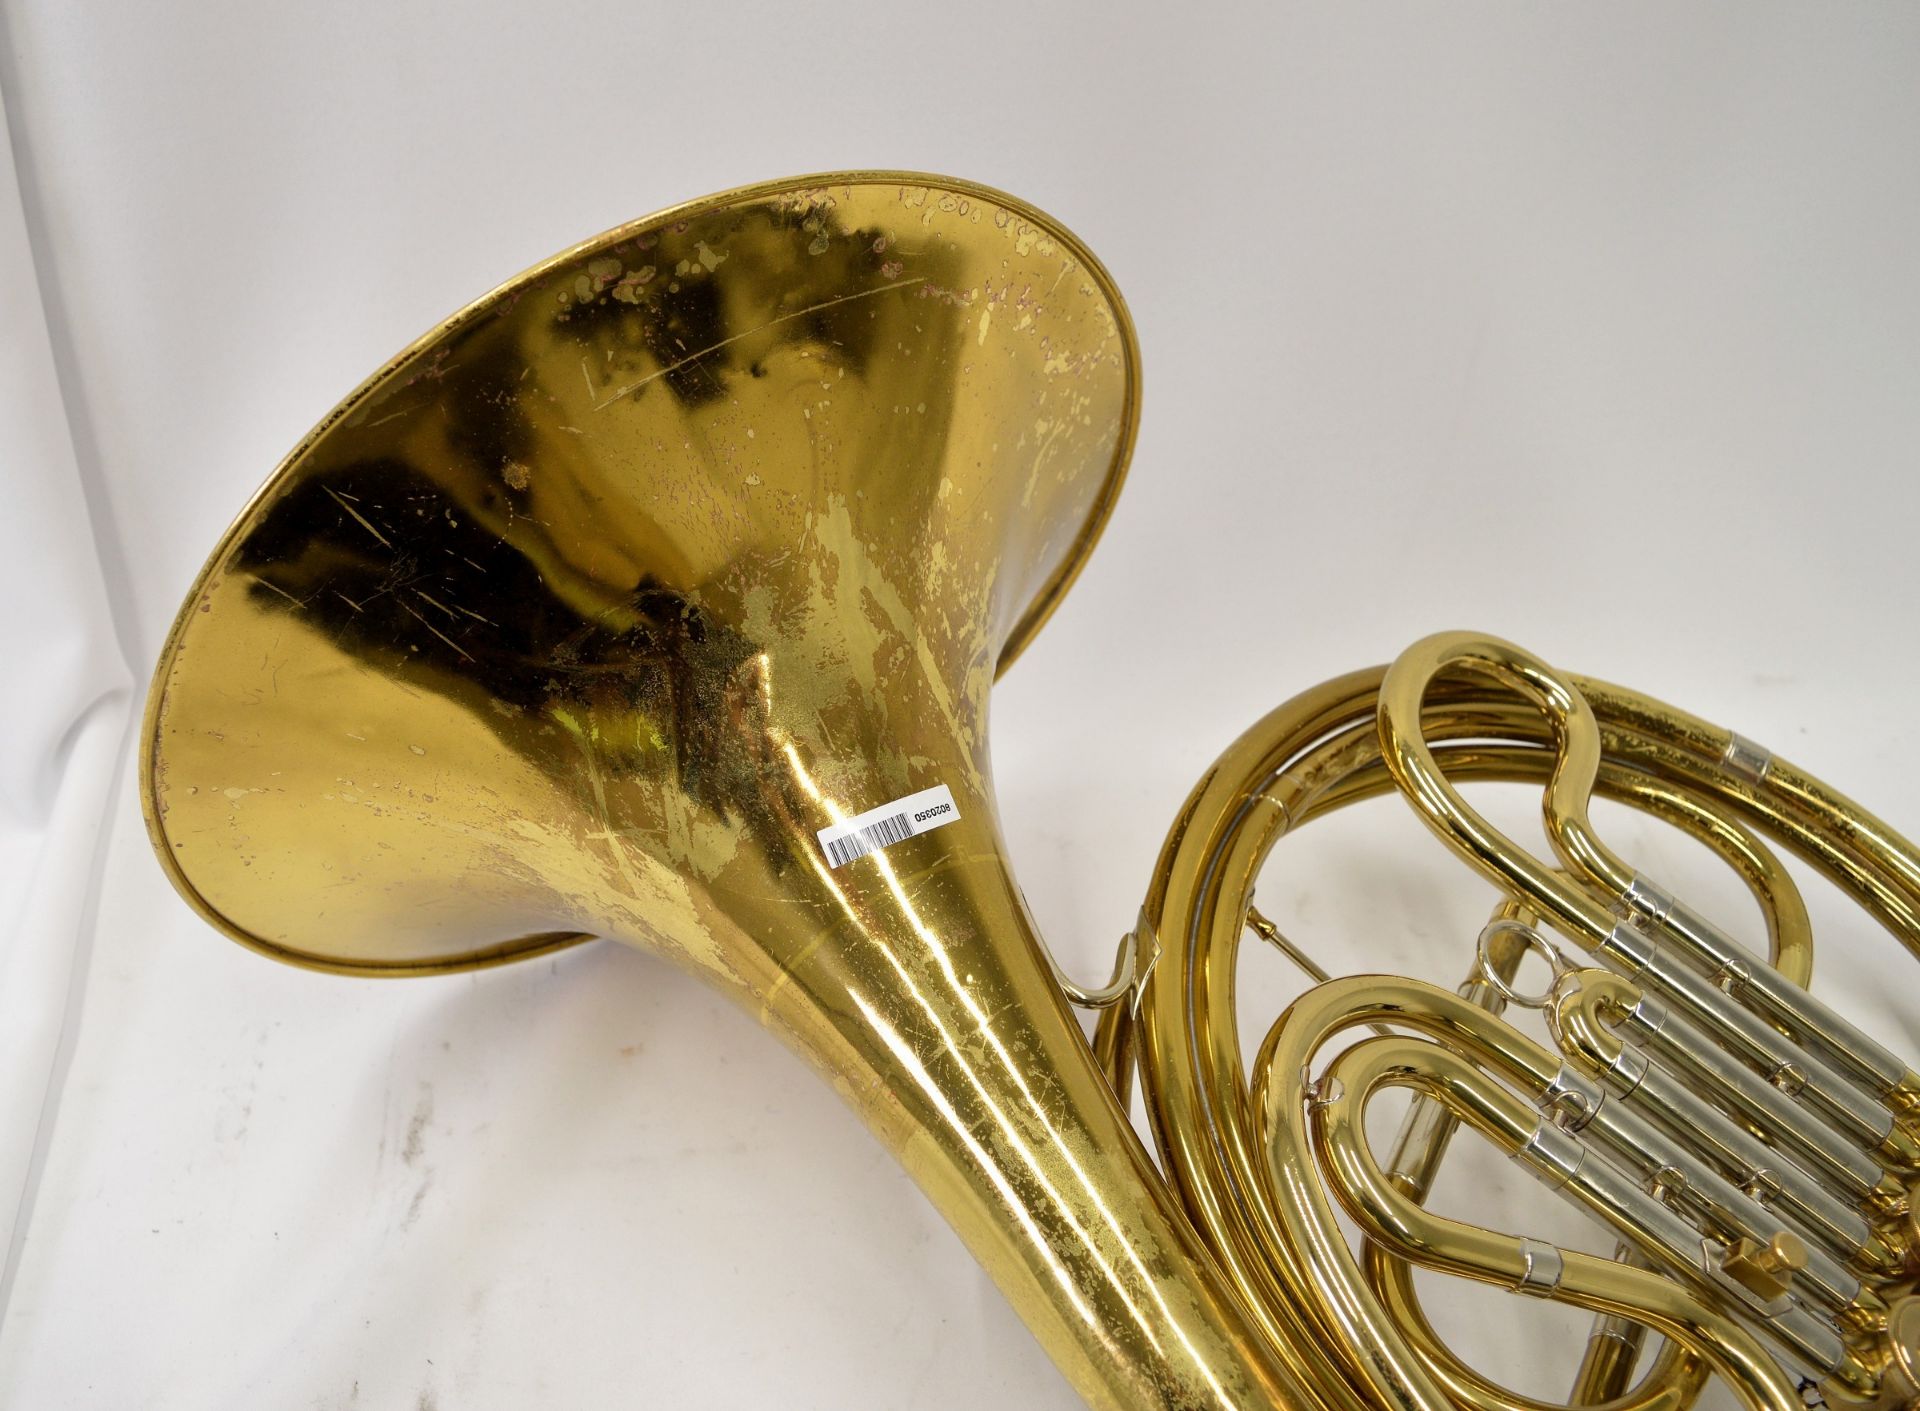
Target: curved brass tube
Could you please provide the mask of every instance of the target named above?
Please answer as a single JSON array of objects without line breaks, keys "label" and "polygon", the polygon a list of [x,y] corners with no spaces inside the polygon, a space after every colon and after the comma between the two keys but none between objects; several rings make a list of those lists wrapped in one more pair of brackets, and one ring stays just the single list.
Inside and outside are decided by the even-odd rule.
[{"label": "curved brass tube", "polygon": [[[1577,883],[1587,879],[1612,897],[1626,893],[1637,874],[1601,842],[1591,824],[1587,807],[1601,774],[1603,735],[1584,692],[1529,654],[1496,639],[1451,632],[1421,640],[1397,658],[1382,682],[1378,723],[1383,761],[1424,820],[1441,838],[1486,873],[1550,911],[1575,939],[1589,945],[1604,939],[1618,922],[1610,906]],[[1513,688],[1541,708],[1553,733],[1555,752],[1543,800],[1543,814],[1551,840],[1573,876],[1563,876],[1542,865],[1468,806],[1435,760],[1427,743],[1432,729],[1423,721],[1423,702],[1434,679],[1448,669],[1476,671]],[[1642,710],[1639,717],[1653,724],[1653,712]]]},{"label": "curved brass tube", "polygon": [[[1349,1267],[1331,1290],[1316,1283],[1331,1261],[1346,1257],[1323,1223],[1318,1234],[1288,1234],[1313,1204],[1314,1163],[1302,1152],[1268,1170],[1254,1108],[1264,1100],[1249,1082],[1231,1035],[1237,953],[1247,896],[1279,837],[1320,814],[1396,786],[1382,749],[1377,707],[1384,670],[1332,680],[1284,704],[1240,738],[1197,786],[1171,832],[1144,912],[1164,950],[1140,1014],[1143,1091],[1162,1154],[1205,1237],[1242,1287],[1257,1290],[1285,1335],[1363,1349],[1369,1368],[1342,1361],[1335,1374],[1357,1378],[1382,1405],[1463,1404],[1487,1411],[1538,1411],[1539,1404],[1475,1377],[1424,1336],[1411,1299],[1367,1298],[1377,1283]],[[1911,848],[1878,824],[1858,843],[1845,825],[1848,804],[1826,790],[1800,785],[1792,808],[1760,795],[1716,764],[1728,737],[1634,694],[1572,676],[1573,689],[1590,704],[1602,746],[1591,787],[1683,828],[1736,869],[1760,904],[1769,955],[1783,976],[1804,986],[1813,968],[1810,929],[1797,887],[1752,828],[1766,829],[1849,894],[1906,946],[1920,952],[1913,870],[1886,862],[1911,857]],[[1561,773],[1554,722],[1502,685],[1446,674],[1430,682],[1421,700],[1421,727],[1442,780],[1549,781]],[[1684,1407],[1699,1391],[1702,1364],[1690,1354],[1666,1349],[1626,1402]],[[1576,880],[1544,867],[1596,929],[1613,918]],[[1798,777],[1777,760],[1767,779]]]},{"label": "curved brass tube", "polygon": [[[1363,1270],[1375,1293],[1404,1332],[1410,1344],[1457,1405],[1476,1411],[1562,1411],[1566,1403],[1525,1395],[1498,1384],[1465,1363],[1445,1344],[1420,1307],[1412,1278],[1412,1264],[1371,1240],[1362,1251]],[[1570,1400],[1585,1411],[1676,1411],[1694,1404],[1708,1377],[1708,1364],[1678,1340],[1665,1340],[1644,1376],[1629,1388],[1633,1363],[1602,1368],[1583,1395]]]},{"label": "curved brass tube", "polygon": [[[1637,874],[1601,843],[1588,817],[1588,803],[1599,775],[1603,739],[1594,708],[1576,684],[1509,642],[1469,633],[1440,633],[1415,643],[1389,668],[1380,690],[1379,725],[1384,761],[1429,827],[1471,865],[1534,903],[1583,946],[1593,950],[1607,943],[1618,922],[1614,906],[1636,886]],[[1490,677],[1532,701],[1551,722],[1558,748],[1542,804],[1551,845],[1571,872],[1594,885],[1591,891],[1554,874],[1470,808],[1438,767],[1425,741],[1422,705],[1434,680],[1449,670]],[[1898,893],[1911,893],[1920,857],[1876,820],[1828,816],[1826,833],[1848,840],[1858,830],[1862,845],[1838,850],[1854,869],[1889,874],[1889,903],[1909,922],[1913,915]],[[1882,1150],[1899,1169],[1920,1171],[1920,1075],[1907,1068],[1885,1080],[1877,1093],[1898,1124]],[[1699,750],[1717,745],[1720,758],[1734,757],[1743,747],[1732,735],[1640,697],[1634,712],[1637,722],[1670,745]],[[1805,813],[1845,802],[1811,786],[1782,797],[1779,813]],[[1771,756],[1749,771],[1766,780],[1775,768]],[[1738,783],[1736,771],[1722,770],[1729,783]],[[1744,802],[1762,808],[1762,800],[1750,795]]]},{"label": "curved brass tube", "polygon": [[1309,1125],[1300,1118],[1303,1104],[1321,1100],[1302,1090],[1301,1083],[1322,1046],[1344,1031],[1362,1024],[1385,1023],[1416,1029],[1454,1045],[1472,1044],[1483,1057],[1544,1084],[1550,1081],[1558,1063],[1507,1026],[1481,1031],[1486,1014],[1470,1003],[1414,981],[1384,976],[1355,976],[1322,984],[1296,1001],[1274,1025],[1253,1064],[1254,1138],[1267,1152],[1270,1190],[1279,1212],[1278,1232],[1291,1257],[1284,1266],[1300,1280],[1300,1294],[1318,1298],[1337,1324],[1342,1349],[1351,1349],[1348,1374],[1438,1398],[1436,1379],[1388,1314],[1367,1292],[1364,1276],[1347,1245],[1319,1176],[1320,1164]]},{"label": "curved brass tube", "polygon": [[[1396,1190],[1374,1157],[1359,1120],[1369,1099],[1383,1087],[1407,1086],[1439,1101],[1511,1155],[1525,1145],[1539,1116],[1535,1110],[1493,1082],[1458,1051],[1422,1040],[1398,1036],[1362,1039],[1334,1060],[1325,1079],[1344,1089],[1313,1105],[1316,1140],[1346,1209],[1370,1236],[1410,1262],[1514,1289],[1526,1284],[1533,1264],[1521,1240],[1434,1215]],[[1795,1385],[1749,1333],[1666,1276],[1574,1251],[1560,1250],[1561,1266],[1551,1297],[1597,1311],[1628,1316],[1690,1345],[1712,1364],[1755,1411],[1791,1411],[1801,1405]]]}]

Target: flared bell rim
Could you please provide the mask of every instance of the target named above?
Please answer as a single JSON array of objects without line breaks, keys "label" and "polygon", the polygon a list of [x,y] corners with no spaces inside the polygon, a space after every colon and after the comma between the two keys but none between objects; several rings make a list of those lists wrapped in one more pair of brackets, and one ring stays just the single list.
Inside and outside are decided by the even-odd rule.
[{"label": "flared bell rim", "polygon": [[1111,312],[1125,364],[1123,406],[1110,464],[1066,553],[1012,626],[995,664],[996,680],[1027,647],[1075,582],[1110,519],[1130,463],[1140,417],[1141,359],[1137,334],[1123,296],[1103,263],[1068,227],[1032,204],[984,183],[903,169],[856,169],[779,178],[725,189],[649,213],[564,248],[481,294],[390,357],[325,414],[281,460],[236,513],[197,572],[173,619],[149,681],[142,719],[139,770],[141,808],[149,840],[172,887],[204,920],[231,939],[269,958],[310,970],[350,976],[418,976],[461,972],[531,959],[595,938],[587,933],[557,932],[531,935],[427,960],[353,961],[276,942],[231,919],[193,882],[175,856],[159,795],[161,718],[165,687],[202,596],[258,515],[328,433],[357,410],[393,373],[561,268],[663,225],[768,198],[826,187],[904,185],[993,203],[1037,227],[1078,261]]}]

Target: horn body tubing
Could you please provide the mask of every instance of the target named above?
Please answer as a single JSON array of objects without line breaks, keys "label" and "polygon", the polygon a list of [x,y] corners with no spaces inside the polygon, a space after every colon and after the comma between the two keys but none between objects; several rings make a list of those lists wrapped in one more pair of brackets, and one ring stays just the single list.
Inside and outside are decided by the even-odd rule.
[{"label": "horn body tubing", "polygon": [[[1144,910],[1162,952],[1139,1014],[1142,1090],[1177,1187],[1222,1259],[1288,1319],[1282,1335],[1326,1349],[1334,1370],[1381,1406],[1540,1407],[1458,1361],[1414,1303],[1405,1260],[1593,1308],[1603,1315],[1596,1344],[1627,1322],[1654,1327],[1670,1340],[1637,1384],[1632,1357],[1580,1379],[1582,1404],[1677,1408],[1693,1401],[1707,1372],[1725,1376],[1751,1406],[1798,1406],[1797,1385],[1818,1382],[1831,1403],[1903,1407],[1915,1397],[1913,1074],[1878,1055],[1838,1076],[1848,1101],[1820,1105],[1724,1048],[1689,1017],[1666,1019],[1695,1068],[1678,1074],[1642,1030],[1662,1006],[1643,987],[1648,965],[1564,969],[1547,1004],[1565,1059],[1506,1027],[1486,983],[1472,976],[1458,996],[1394,976],[1351,977],[1316,986],[1283,1015],[1250,1065],[1234,1040],[1236,958],[1255,882],[1284,835],[1333,808],[1398,790],[1443,839],[1526,911],[1607,963],[1622,932],[1639,936],[1638,957],[1667,938],[1615,878],[1635,879],[1598,842],[1585,818],[1588,794],[1613,797],[1686,829],[1720,855],[1752,888],[1767,928],[1767,956],[1738,951],[1739,973],[1705,977],[1670,960],[1682,1009],[1704,1002],[1712,1022],[1743,1027],[1753,1011],[1719,1012],[1762,982],[1770,1003],[1803,986],[1811,967],[1811,930],[1796,888],[1757,835],[1774,837],[1851,895],[1910,950],[1920,949],[1913,848],[1883,823],[1777,758],[1761,774],[1725,767],[1732,736],[1638,693],[1556,672],[1496,639],[1446,633],[1417,644],[1392,666],[1331,680],[1278,708],[1234,743],[1191,795],[1166,845]],[[1617,1263],[1460,1225],[1419,1210],[1440,1152],[1460,1119],[1654,1252]],[[1539,782],[1559,867],[1543,865],[1493,830],[1459,796],[1458,782]],[[1394,1163],[1377,1163],[1358,1134],[1356,1104],[1384,1085],[1420,1091]],[[1764,1228],[1811,1247],[1778,1298],[1752,1292],[1766,1277],[1740,1240]],[[1823,1031],[1819,1009],[1790,996],[1798,1033],[1843,1048],[1853,1030]],[[1417,1036],[1334,1051],[1352,1029],[1386,1024]],[[1335,1213],[1351,1215],[1372,1239],[1356,1257]],[[1761,1062],[1790,1040],[1769,1026]]]},{"label": "horn body tubing", "polygon": [[[533,267],[445,322],[380,369],[297,446],[220,542],[181,608],[148,697],[141,776],[150,836],[175,887],[216,927],[271,958],[345,975],[437,975],[511,961],[599,937],[650,950],[721,988],[819,1069],[924,1188],[1088,1404],[1102,1408],[1535,1409],[1455,1356],[1428,1325],[1412,1292],[1415,1263],[1596,1311],[1573,1399],[1630,1411],[1682,1411],[1717,1374],[1752,1404],[1787,1411],[1799,1382],[1876,1411],[1912,1401],[1920,1312],[1910,1296],[1920,1085],[1901,1059],[1806,994],[1813,947],[1805,904],[1761,835],[1784,841],[1914,950],[1920,931],[1920,861],[1898,834],[1759,747],[1630,692],[1561,674],[1497,639],[1453,633],[1295,698],[1234,743],[1181,810],[1111,985],[1086,989],[1059,975],[1035,931],[1002,846],[986,746],[989,687],[1058,605],[1113,507],[1139,419],[1139,353],[1123,301],[1099,262],[1056,221],[987,187],[910,173],[854,172],[743,187],[618,228]],[[1324,980],[1287,1010],[1250,1066],[1235,1033],[1234,954],[1247,926],[1316,970],[1251,900],[1273,844],[1320,813],[1397,788],[1500,897],[1457,993],[1390,976]],[[1617,1230],[1623,1258],[1605,1261],[1426,1211],[1433,1174],[1463,1125]],[[1619,799],[1693,833],[1748,883],[1765,921],[1763,957],[1611,854],[1585,816],[1590,792]],[[1484,825],[1454,785],[1489,778],[1541,783],[1558,867],[1545,867]],[[1365,1104],[1389,1087],[1416,1094],[1389,1160],[1366,1144]],[[1513,971],[1528,950],[1553,961],[1553,989],[1526,996]],[[1503,1021],[1512,1006],[1543,1008],[1558,1055]],[[1138,1077],[1161,1160],[1136,1137],[1125,1110]],[[893,805],[940,798],[937,828]],[[1666,1341],[1635,1382],[1646,1329]],[[1101,1011],[1090,1045],[1071,1006]],[[1369,1237],[1356,1255],[1339,1213]]]}]

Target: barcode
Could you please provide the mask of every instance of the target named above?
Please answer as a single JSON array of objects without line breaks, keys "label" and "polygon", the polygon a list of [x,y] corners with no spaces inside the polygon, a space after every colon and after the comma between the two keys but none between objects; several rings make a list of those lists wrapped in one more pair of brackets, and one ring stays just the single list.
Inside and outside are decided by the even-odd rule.
[{"label": "barcode", "polygon": [[950,790],[944,785],[938,785],[882,804],[820,830],[815,833],[831,867],[836,869],[862,856],[959,820],[959,812]]},{"label": "barcode", "polygon": [[837,868],[872,851],[904,840],[914,834],[908,814],[899,813],[861,827],[846,836],[830,839],[825,843],[831,867]]}]

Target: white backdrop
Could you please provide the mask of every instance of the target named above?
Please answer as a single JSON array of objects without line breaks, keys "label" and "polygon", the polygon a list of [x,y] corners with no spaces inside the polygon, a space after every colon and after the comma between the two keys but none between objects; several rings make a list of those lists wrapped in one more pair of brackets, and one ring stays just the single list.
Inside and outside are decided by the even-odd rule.
[{"label": "white backdrop", "polygon": [[[1016,867],[1067,968],[1103,975],[1173,810],[1219,747],[1281,697],[1450,625],[1496,630],[1571,668],[1635,684],[1774,745],[1911,831],[1920,827],[1914,541],[1920,514],[1920,10],[1734,3],[1570,5],[723,5],[0,0],[0,84],[18,180],[0,170],[0,476],[0,743],[7,1087],[0,1091],[0,1229],[29,1190],[0,1288],[0,1405],[25,1408],[405,1408],[1074,1405],[1070,1392],[951,1235],[829,1092],[743,1017],[646,957],[600,945],[502,973],[409,983],[346,982],[276,967],[220,939],[173,896],[148,853],[123,745],[127,682],[142,679],[198,562],[266,469],[372,366],[480,290],[567,243],[680,198],[768,176],[851,166],[904,166],[976,178],[1036,201],[1085,237],[1128,293],[1147,355],[1146,419],[1128,493],[1076,591],[997,694],[993,744]],[[1304,845],[1271,895],[1331,957],[1457,979],[1484,897],[1386,803]],[[1920,1038],[1907,963],[1844,910],[1826,910],[1824,985],[1909,1053]],[[1582,1322],[1475,1293],[1469,1345],[1556,1390],[1574,1354],[1532,1332]],[[1519,1182],[1491,1163],[1477,1198],[1500,1206]],[[1529,1194],[1516,1228],[1562,1219]]]}]

